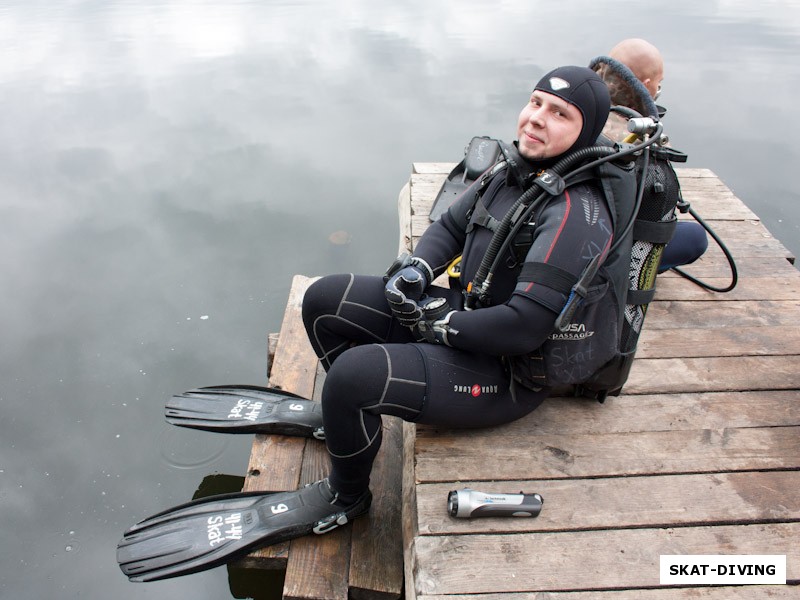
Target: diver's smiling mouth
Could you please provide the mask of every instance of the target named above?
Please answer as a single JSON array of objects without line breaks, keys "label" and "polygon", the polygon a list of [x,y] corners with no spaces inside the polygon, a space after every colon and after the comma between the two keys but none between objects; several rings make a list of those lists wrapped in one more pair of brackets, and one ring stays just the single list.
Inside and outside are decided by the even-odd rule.
[{"label": "diver's smiling mouth", "polygon": [[545,144],[544,140],[540,137],[532,133],[525,131],[524,130],[524,134],[531,143],[538,143]]}]

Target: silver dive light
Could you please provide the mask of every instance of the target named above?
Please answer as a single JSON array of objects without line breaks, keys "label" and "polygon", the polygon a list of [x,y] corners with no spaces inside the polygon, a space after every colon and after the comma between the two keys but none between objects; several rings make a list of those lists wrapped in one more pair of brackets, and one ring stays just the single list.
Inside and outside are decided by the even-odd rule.
[{"label": "silver dive light", "polygon": [[539,515],[543,505],[543,498],[538,494],[525,494],[521,492],[518,494],[486,493],[467,488],[460,490],[454,490],[448,493],[448,512],[451,517],[464,518],[487,517],[535,517]]}]

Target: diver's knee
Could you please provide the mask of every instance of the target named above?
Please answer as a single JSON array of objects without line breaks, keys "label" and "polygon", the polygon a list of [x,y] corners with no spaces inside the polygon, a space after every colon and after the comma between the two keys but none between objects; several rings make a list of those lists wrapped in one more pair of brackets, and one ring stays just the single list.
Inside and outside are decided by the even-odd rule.
[{"label": "diver's knee", "polygon": [[689,237],[691,246],[693,249],[696,256],[698,257],[704,253],[708,247],[708,237],[704,228],[698,223],[692,223]]},{"label": "diver's knee", "polygon": [[335,314],[341,302],[343,295],[351,276],[346,274],[327,275],[312,283],[307,289],[303,297],[301,311],[303,321],[307,324],[320,315],[329,314]]},{"label": "diver's knee", "polygon": [[324,406],[336,403],[340,408],[342,403],[359,405],[374,398],[379,397],[385,387],[388,374],[386,353],[378,344],[369,344],[353,347],[342,353],[332,365],[326,376],[322,395],[323,411],[327,410]]}]

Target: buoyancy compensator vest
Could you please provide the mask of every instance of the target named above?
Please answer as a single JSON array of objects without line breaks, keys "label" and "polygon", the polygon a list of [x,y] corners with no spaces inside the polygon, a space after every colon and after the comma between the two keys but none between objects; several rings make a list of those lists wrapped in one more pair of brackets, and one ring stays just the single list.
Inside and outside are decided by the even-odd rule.
[{"label": "buoyancy compensator vest", "polygon": [[[567,186],[589,174],[598,179],[614,222],[614,243],[602,263],[592,260],[578,279],[566,272],[557,272],[546,265],[524,265],[520,278],[544,284],[567,295],[568,300],[557,320],[554,331],[540,348],[529,354],[507,358],[515,381],[536,390],[547,386],[556,394],[571,394],[604,401],[608,395],[618,395],[628,377],[647,309],[655,291],[655,279],[664,247],[671,237],[676,223],[675,208],[680,199],[680,185],[670,161],[685,161],[685,154],[655,145],[658,137],[654,136],[647,144],[600,147],[584,150],[586,157],[578,161],[578,168],[564,175],[548,170],[537,179],[539,196],[534,202],[529,197],[530,212],[557,195]],[[518,242],[517,230],[511,223],[505,230],[505,238],[498,241],[496,255],[506,251],[503,243]],[[514,222],[524,223],[529,212],[516,208]],[[472,292],[480,305],[480,295],[488,292],[479,285]],[[490,172],[492,176],[504,170],[497,167]],[[588,150],[608,150],[594,153],[595,161]],[[561,178],[563,185],[551,183]]]},{"label": "buoyancy compensator vest", "polygon": [[[578,307],[569,315],[571,300],[579,295],[580,279],[570,291],[571,297],[558,319],[553,333],[528,363],[530,383],[553,388],[555,393],[577,395],[604,401],[608,395],[619,395],[629,375],[649,304],[654,297],[656,277],[665,245],[671,239],[676,223],[676,206],[681,199],[680,186],[671,161],[686,161],[685,154],[656,146],[651,149],[649,160],[644,157],[638,159],[636,165],[641,197],[634,205],[631,198],[614,195],[617,214],[635,210],[633,225],[626,233],[615,224],[615,237],[619,244],[610,254],[588,287],[583,298],[574,302]],[[585,272],[581,280],[591,273]]]}]

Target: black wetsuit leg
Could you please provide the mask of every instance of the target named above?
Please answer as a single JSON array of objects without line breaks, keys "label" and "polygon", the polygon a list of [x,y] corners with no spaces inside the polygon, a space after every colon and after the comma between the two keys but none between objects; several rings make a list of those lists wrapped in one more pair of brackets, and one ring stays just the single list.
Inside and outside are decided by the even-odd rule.
[{"label": "black wetsuit leg", "polygon": [[[340,354],[354,345],[370,343],[406,343],[414,341],[411,331],[402,325],[394,318],[384,295],[384,283],[382,277],[342,274],[323,277],[312,284],[303,296],[302,315],[309,340],[326,371]],[[454,308],[460,308],[462,300],[459,291],[434,286],[428,289],[429,295],[446,297]]]},{"label": "black wetsuit leg", "polygon": [[302,306],[302,315],[306,331],[311,344],[326,372],[341,353],[354,345],[368,343],[382,343],[390,341],[401,343],[413,341],[410,330],[402,326],[394,319],[383,292],[384,288],[382,278],[342,274],[323,277],[312,284],[305,293]]},{"label": "black wetsuit leg", "polygon": [[[329,370],[322,392],[323,416],[327,444],[332,463],[331,484],[342,498],[357,497],[367,489],[373,461],[381,444],[381,414],[394,415],[409,421],[451,427],[487,427],[513,421],[534,410],[546,396],[545,392],[534,392],[516,385],[512,390],[508,373],[500,357],[465,352],[444,346],[411,342],[410,334],[392,318],[383,296],[383,282],[378,278],[332,276],[319,281],[316,289],[309,288],[304,303],[304,317],[312,343],[318,354],[328,362]],[[450,290],[430,290],[435,293],[448,294]],[[380,341],[364,345],[364,341]]]}]

